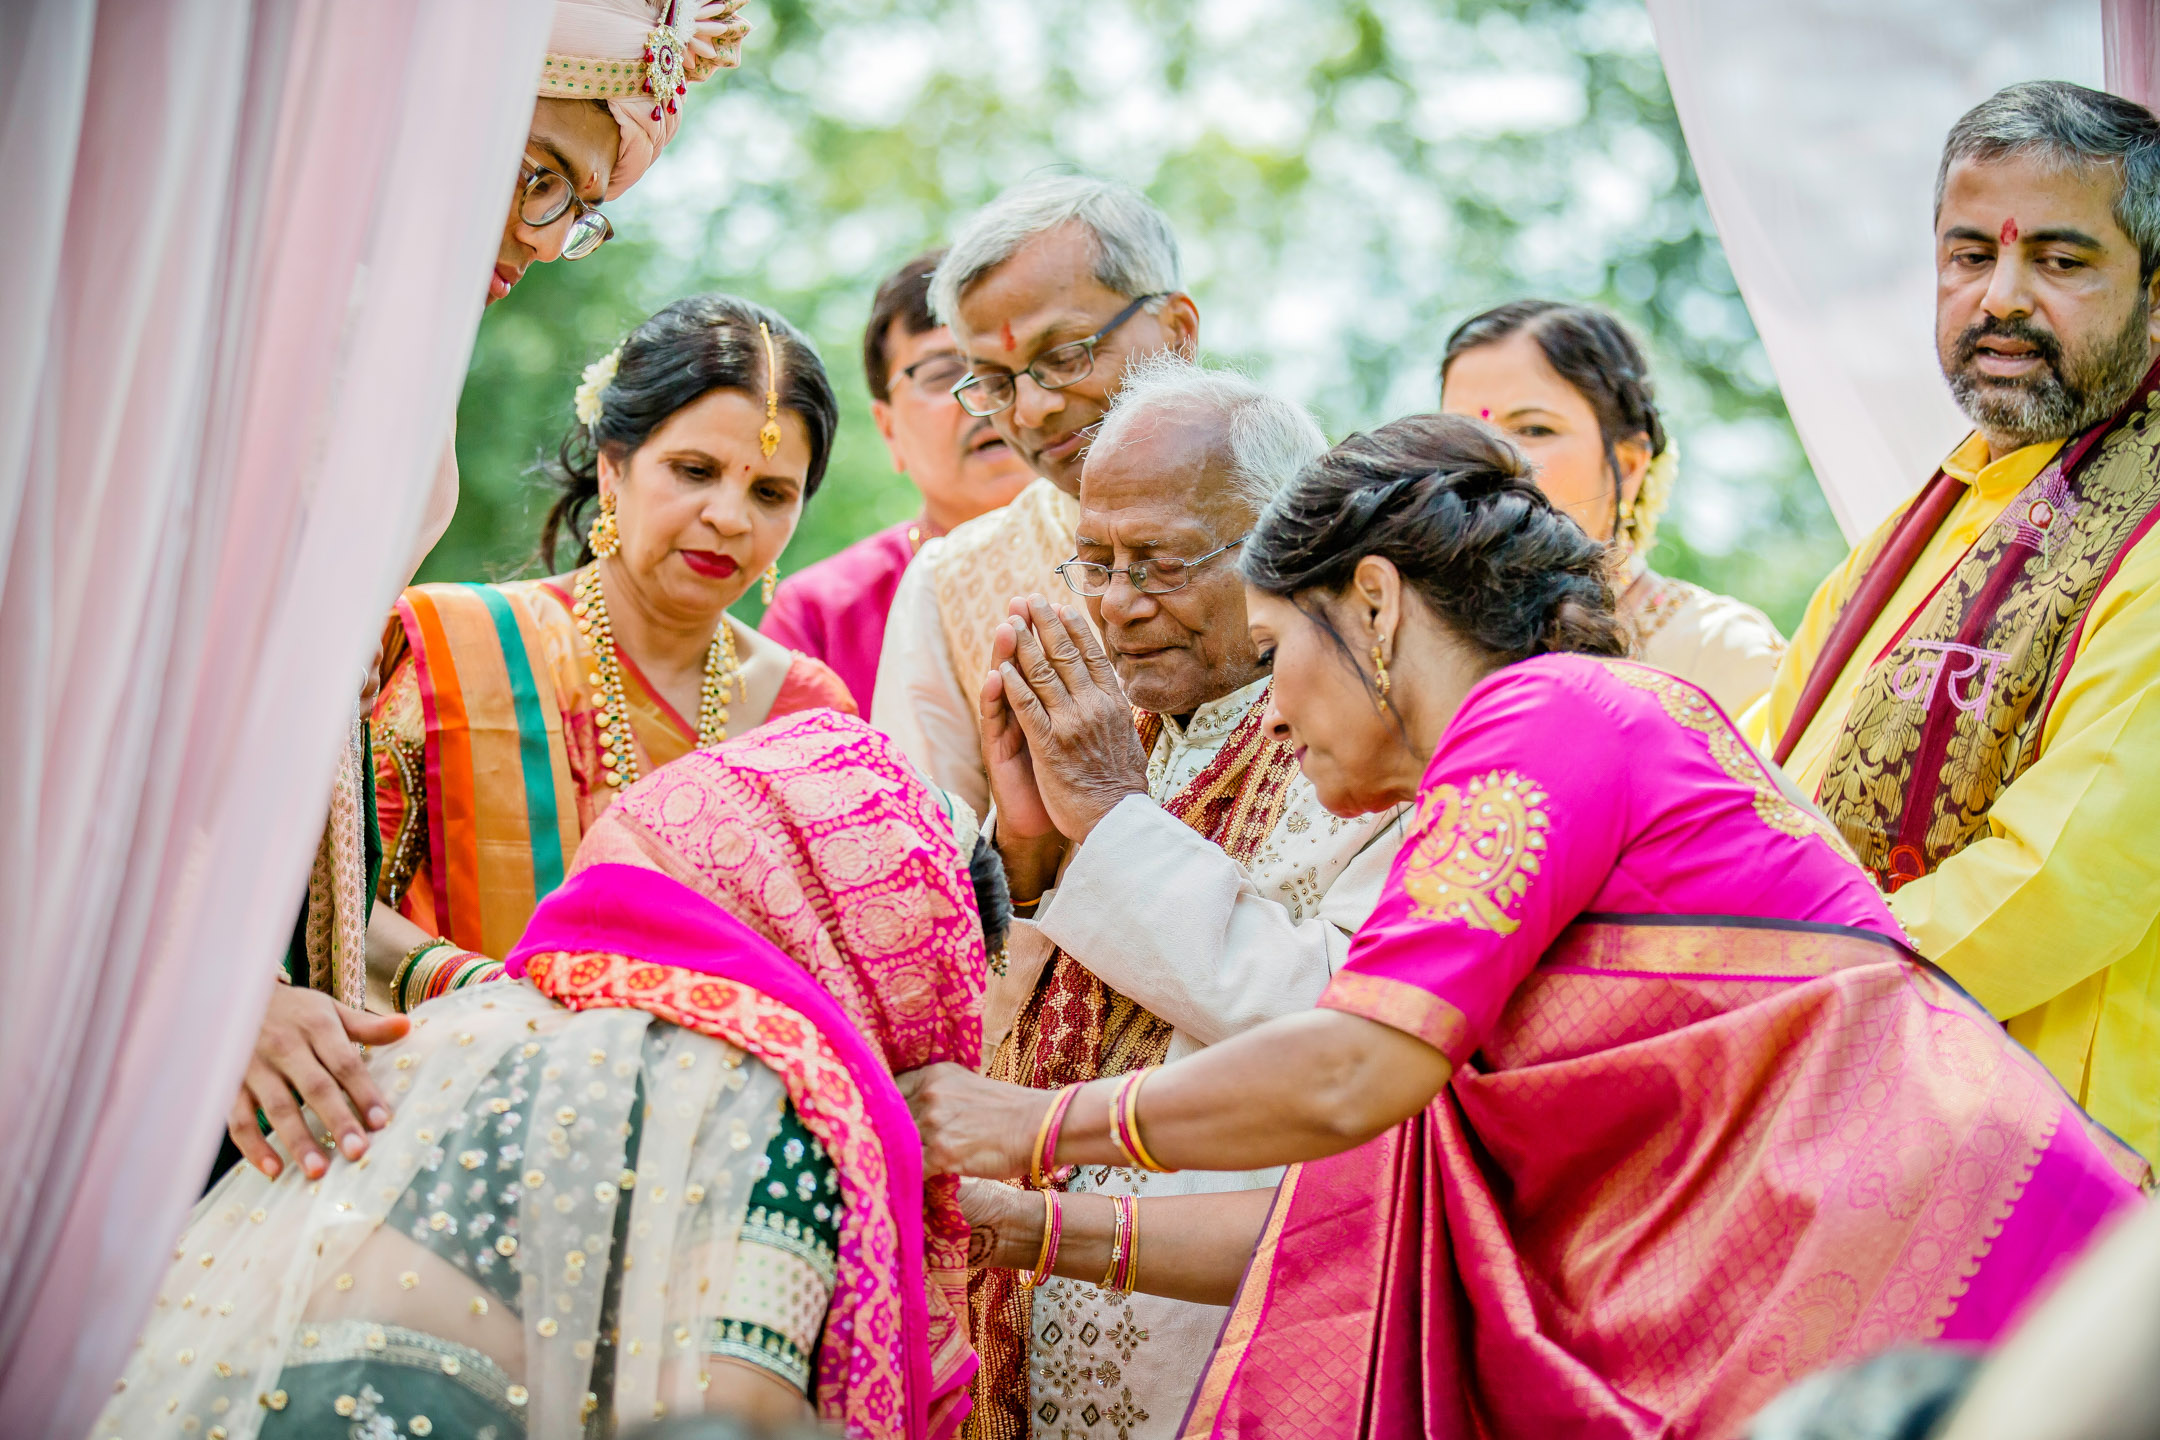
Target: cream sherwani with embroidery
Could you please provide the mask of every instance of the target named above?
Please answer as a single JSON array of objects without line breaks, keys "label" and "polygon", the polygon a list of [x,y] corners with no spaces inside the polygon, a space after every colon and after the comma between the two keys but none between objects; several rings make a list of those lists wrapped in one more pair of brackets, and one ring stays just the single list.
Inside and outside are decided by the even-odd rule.
[{"label": "cream sherwani with embroidery", "polygon": [[982,814],[989,802],[988,778],[981,752],[978,701],[995,632],[1013,596],[1040,592],[1061,604],[1077,603],[1054,569],[1072,555],[1079,502],[1039,477],[1007,506],[967,522],[926,543],[901,576],[889,612],[869,716],[933,782]]},{"label": "cream sherwani with embroidery", "polygon": [[[1197,709],[1185,726],[1167,717],[1148,763],[1148,797],[1130,796],[1104,818],[1071,857],[1031,923],[1016,922],[1006,975],[993,979],[986,1006],[990,1046],[1004,1036],[1055,946],[1173,1027],[1169,1061],[1273,1019],[1311,1009],[1376,903],[1404,833],[1403,807],[1347,821],[1327,813],[1303,775],[1293,776],[1281,817],[1245,867],[1165,810],[1162,804],[1199,775],[1265,692],[1265,679]],[[1149,1440],[1173,1436],[1226,1314],[1225,1309],[1143,1295],[1123,1297],[1086,1283],[1056,1279],[1035,1293],[1029,1365],[1031,1424],[1035,1440]],[[1154,1197],[1273,1186],[1281,1171],[1148,1173],[1089,1167],[1067,1189]]]}]

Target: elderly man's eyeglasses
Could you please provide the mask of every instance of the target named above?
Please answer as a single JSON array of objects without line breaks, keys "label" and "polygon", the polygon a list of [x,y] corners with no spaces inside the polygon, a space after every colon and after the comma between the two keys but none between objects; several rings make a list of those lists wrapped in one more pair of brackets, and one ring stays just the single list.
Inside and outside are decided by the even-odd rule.
[{"label": "elderly man's eyeglasses", "polygon": [[556,223],[575,208],[576,213],[562,247],[562,259],[576,260],[590,255],[613,234],[611,224],[597,208],[583,201],[567,178],[553,170],[526,162],[522,168],[530,172],[520,185],[519,214],[522,223],[534,229],[544,229]]},{"label": "elderly man's eyeglasses", "polygon": [[[1022,371],[1045,390],[1062,390],[1090,376],[1096,346],[1151,302],[1164,298],[1168,291],[1139,296],[1092,335],[1045,351]],[[951,391],[968,413],[979,418],[992,416],[1012,406],[1017,398],[1017,374],[1009,372],[970,373],[961,378]]]},{"label": "elderly man's eyeglasses", "polygon": [[1214,558],[1241,544],[1246,537],[1242,536],[1214,550],[1190,560],[1173,557],[1160,557],[1136,562],[1124,567],[1112,567],[1073,559],[1056,566],[1056,572],[1075,593],[1091,598],[1106,595],[1116,575],[1124,573],[1135,590],[1145,594],[1160,595],[1178,591],[1190,583],[1194,572]]}]

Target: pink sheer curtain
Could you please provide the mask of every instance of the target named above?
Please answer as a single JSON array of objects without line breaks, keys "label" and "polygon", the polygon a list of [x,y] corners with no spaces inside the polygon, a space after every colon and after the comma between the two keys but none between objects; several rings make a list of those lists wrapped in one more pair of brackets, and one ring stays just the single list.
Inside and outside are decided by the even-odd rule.
[{"label": "pink sheer curtain", "polygon": [[530,109],[550,0],[21,0],[0,8],[0,164],[9,178],[10,248],[0,275],[0,699],[0,978],[0,1411],[8,1434],[81,1434],[118,1371],[208,1163],[300,896],[365,663],[406,564],[443,451]]},{"label": "pink sheer curtain", "polygon": [[2160,6],[2153,0],[2103,0],[2102,11],[2106,87],[2109,91],[2152,108],[2160,101]]},{"label": "pink sheer curtain", "polygon": [[2150,104],[2154,96],[2156,33],[2153,0],[1874,0],[1860,6],[1846,0],[1648,0],[1667,77],[1707,203],[1812,465],[1847,538],[1859,538],[1918,487],[1967,428],[1940,377],[1933,344],[1932,190],[1942,139],[1958,115],[2008,82],[2042,77],[2102,85]]}]

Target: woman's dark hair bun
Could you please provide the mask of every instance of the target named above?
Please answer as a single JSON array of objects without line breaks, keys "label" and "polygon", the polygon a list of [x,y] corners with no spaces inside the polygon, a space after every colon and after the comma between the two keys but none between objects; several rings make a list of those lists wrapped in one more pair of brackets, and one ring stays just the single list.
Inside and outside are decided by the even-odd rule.
[{"label": "woman's dark hair bun", "polygon": [[1004,867],[995,847],[987,835],[978,835],[969,863],[970,877],[981,921],[986,951],[993,956],[1004,946],[1014,913],[1012,909]]},{"label": "woman's dark hair bun", "polygon": [[1259,590],[1292,599],[1307,592],[1340,593],[1361,558],[1385,556],[1451,632],[1503,664],[1554,651],[1622,656],[1627,648],[1607,574],[1608,551],[1553,505],[1535,483],[1524,455],[1494,428],[1465,416],[1415,415],[1350,437],[1313,462],[1265,510],[1242,549],[1241,572]]},{"label": "woman's dark hair bun", "polygon": [[598,499],[598,458],[604,453],[620,464],[676,413],[714,390],[735,390],[754,398],[762,409],[769,378],[761,323],[768,328],[780,374],[778,408],[799,417],[809,435],[810,458],[803,497],[815,495],[827,468],[838,425],[837,401],[817,351],[808,339],[776,312],[738,297],[716,293],[678,299],[634,328],[620,348],[615,374],[599,395],[600,415],[591,425],[575,421],[553,457],[537,467],[557,494],[543,522],[537,549],[541,566],[553,570],[561,540],[574,540],[580,566],[592,558],[584,537],[588,512]]}]

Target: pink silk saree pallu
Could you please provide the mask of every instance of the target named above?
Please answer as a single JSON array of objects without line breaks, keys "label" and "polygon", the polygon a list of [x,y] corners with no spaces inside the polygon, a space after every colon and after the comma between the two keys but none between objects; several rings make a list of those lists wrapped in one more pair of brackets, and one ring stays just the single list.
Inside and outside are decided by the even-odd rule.
[{"label": "pink silk saree pallu", "polygon": [[1794,1378],[1901,1343],[1988,1344],[2150,1177],[2143,1160],[2084,1116],[2040,1066],[1946,978],[1869,932],[1782,922],[1587,916],[1569,928],[1514,997],[1485,1047],[1425,1112],[1358,1150],[1290,1170],[1185,1426],[1186,1437],[1730,1437]]}]

